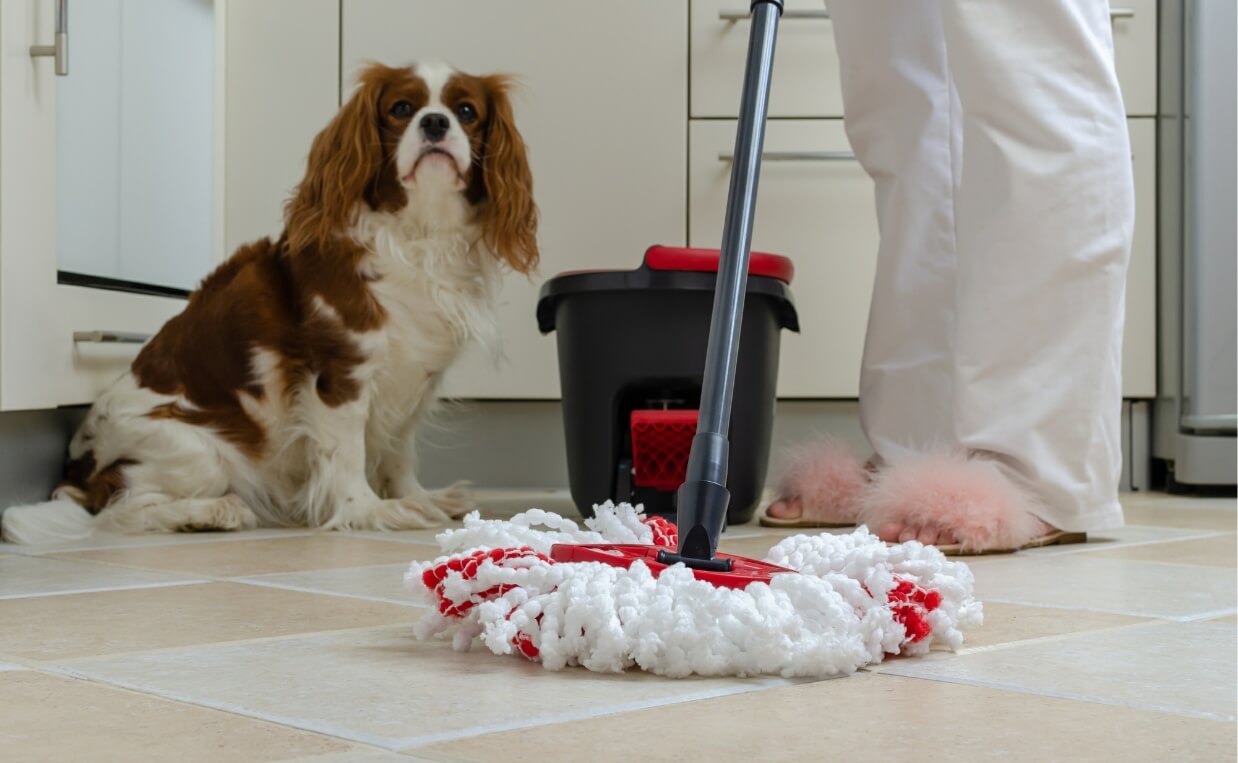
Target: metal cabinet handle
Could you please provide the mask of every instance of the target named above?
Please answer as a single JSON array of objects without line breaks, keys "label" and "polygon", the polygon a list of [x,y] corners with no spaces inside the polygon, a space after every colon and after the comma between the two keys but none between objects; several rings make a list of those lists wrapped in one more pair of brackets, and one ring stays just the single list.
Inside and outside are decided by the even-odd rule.
[{"label": "metal cabinet handle", "polygon": [[[833,162],[852,161],[856,159],[854,153],[842,151],[765,151],[762,155],[762,161],[816,161]],[[722,152],[717,155],[720,161],[728,162],[734,159],[733,153]]]},{"label": "metal cabinet handle", "polygon": [[[828,11],[824,10],[811,11],[807,10],[784,10],[779,18],[783,20],[826,20],[830,18]],[[746,20],[751,17],[751,11],[731,10],[721,10],[718,15],[719,19],[726,21],[737,21]]]},{"label": "metal cabinet handle", "polygon": [[69,72],[68,59],[67,0],[57,0],[54,45],[30,45],[29,53],[32,58],[51,57],[55,58],[55,73],[59,76],[67,76]]},{"label": "metal cabinet handle", "polygon": [[78,343],[114,343],[143,344],[151,339],[153,335],[133,332],[110,331],[104,330],[96,330],[92,331],[77,331],[73,333],[73,342]]},{"label": "metal cabinet handle", "polygon": [[[781,20],[829,20],[830,16],[827,10],[787,10],[782,13]],[[736,10],[720,10],[718,16],[720,20],[729,21],[739,21],[751,18],[751,11]],[[1137,14],[1134,8],[1119,7],[1110,9],[1110,18],[1133,18]]]}]

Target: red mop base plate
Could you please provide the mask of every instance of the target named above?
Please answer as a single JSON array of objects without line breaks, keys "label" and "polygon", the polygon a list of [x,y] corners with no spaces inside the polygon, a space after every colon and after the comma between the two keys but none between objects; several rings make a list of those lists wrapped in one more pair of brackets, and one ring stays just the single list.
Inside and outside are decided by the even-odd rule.
[{"label": "red mop base plate", "polygon": [[[598,562],[627,569],[637,560],[644,562],[656,578],[668,566],[656,560],[660,551],[674,552],[674,550],[651,545],[629,544],[554,544],[551,549],[550,557],[557,562]],[[718,552],[716,558],[732,560],[732,570],[728,572],[692,569],[693,577],[718,587],[742,589],[753,583],[769,583],[774,574],[793,573],[797,571],[753,559]]]}]

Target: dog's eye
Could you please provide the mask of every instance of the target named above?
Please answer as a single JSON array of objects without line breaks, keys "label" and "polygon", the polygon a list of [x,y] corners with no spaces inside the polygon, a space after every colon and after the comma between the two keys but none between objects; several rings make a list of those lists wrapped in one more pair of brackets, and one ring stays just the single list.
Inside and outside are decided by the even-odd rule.
[{"label": "dog's eye", "polygon": [[404,99],[395,103],[391,108],[389,112],[393,117],[400,119],[409,119],[413,114],[414,110],[412,104]]},{"label": "dog's eye", "polygon": [[462,125],[468,125],[476,121],[478,117],[475,107],[471,104],[466,102],[459,104],[456,108],[456,114],[459,120]]}]

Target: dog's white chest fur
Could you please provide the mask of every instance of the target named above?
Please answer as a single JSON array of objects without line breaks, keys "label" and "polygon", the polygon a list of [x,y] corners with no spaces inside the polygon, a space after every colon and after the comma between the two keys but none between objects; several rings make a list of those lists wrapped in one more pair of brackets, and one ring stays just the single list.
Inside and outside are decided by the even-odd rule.
[{"label": "dog's white chest fur", "polygon": [[432,401],[439,378],[469,341],[493,342],[498,329],[492,303],[498,278],[496,262],[480,245],[480,230],[460,220],[466,209],[432,209],[434,224],[425,222],[427,210],[420,206],[420,214],[366,213],[358,224],[357,235],[371,253],[364,264],[373,292],[388,315],[384,326],[374,333],[357,337],[368,359],[360,375],[367,379],[371,396],[367,434],[372,445],[382,446],[382,439],[403,437],[402,428]]}]

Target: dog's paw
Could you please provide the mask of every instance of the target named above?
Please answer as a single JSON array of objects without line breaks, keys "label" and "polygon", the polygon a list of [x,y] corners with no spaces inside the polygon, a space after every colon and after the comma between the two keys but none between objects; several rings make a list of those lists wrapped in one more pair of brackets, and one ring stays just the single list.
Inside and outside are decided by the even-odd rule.
[{"label": "dog's paw", "polygon": [[441,512],[451,519],[459,519],[477,507],[471,492],[464,483],[456,483],[448,487],[428,492],[429,501]]},{"label": "dog's paw", "polygon": [[257,528],[259,519],[238,495],[228,495],[205,502],[192,510],[186,522],[177,529],[182,532],[236,531]]}]

